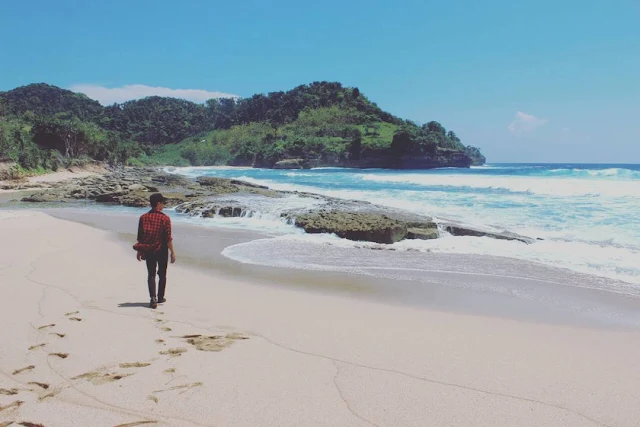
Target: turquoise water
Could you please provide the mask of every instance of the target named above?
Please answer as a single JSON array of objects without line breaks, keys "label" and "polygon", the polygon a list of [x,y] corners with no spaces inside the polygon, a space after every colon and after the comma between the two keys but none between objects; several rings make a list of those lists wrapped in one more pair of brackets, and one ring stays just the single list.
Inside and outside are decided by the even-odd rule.
[{"label": "turquoise water", "polygon": [[[284,190],[308,191],[341,198],[363,200],[432,216],[437,220],[456,220],[490,230],[507,230],[543,240],[530,245],[486,238],[445,237],[432,241],[404,241],[390,246],[397,251],[409,250],[428,253],[457,253],[491,255],[531,261],[640,285],[640,165],[550,164],[492,164],[469,169],[405,170],[401,171],[325,168],[305,170],[230,169],[208,168],[167,168],[168,171],[193,177],[202,175],[236,178]],[[290,225],[279,223],[279,212],[286,208],[280,200],[272,206],[265,205],[251,217],[229,220],[243,227],[261,229],[272,227],[281,235],[274,243],[296,240],[316,244],[341,246],[362,245],[328,236],[305,236]],[[235,258],[248,262],[256,262],[250,244],[241,251],[229,251]],[[272,259],[271,265],[281,265],[282,261]],[[291,203],[300,204],[300,199],[292,198]],[[260,263],[267,263],[262,256]]]}]

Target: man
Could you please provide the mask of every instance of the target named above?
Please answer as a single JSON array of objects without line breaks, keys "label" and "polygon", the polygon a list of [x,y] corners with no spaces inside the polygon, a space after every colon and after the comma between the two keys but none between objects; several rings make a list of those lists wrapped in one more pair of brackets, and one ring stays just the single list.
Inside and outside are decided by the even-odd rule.
[{"label": "man", "polygon": [[[159,193],[154,193],[150,197],[151,210],[140,217],[139,221],[137,238],[138,242],[134,248],[138,248],[136,257],[138,261],[145,260],[148,272],[148,286],[150,298],[150,308],[157,309],[157,304],[166,302],[165,296],[167,266],[169,257],[169,250],[171,254],[171,263],[175,263],[176,257],[174,252],[170,218],[162,212],[166,199]],[[159,277],[158,290],[156,295],[156,270]]]}]

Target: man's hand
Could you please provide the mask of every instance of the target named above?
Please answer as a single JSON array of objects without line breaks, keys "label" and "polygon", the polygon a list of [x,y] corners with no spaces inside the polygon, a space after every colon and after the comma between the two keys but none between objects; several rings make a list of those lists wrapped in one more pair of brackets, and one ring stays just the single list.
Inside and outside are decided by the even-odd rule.
[{"label": "man's hand", "polygon": [[138,251],[136,257],[138,261],[142,261],[143,257],[142,258],[142,253]]},{"label": "man's hand", "polygon": [[172,264],[175,263],[176,259],[176,257],[174,253],[172,251],[170,258],[171,258],[171,262]]}]

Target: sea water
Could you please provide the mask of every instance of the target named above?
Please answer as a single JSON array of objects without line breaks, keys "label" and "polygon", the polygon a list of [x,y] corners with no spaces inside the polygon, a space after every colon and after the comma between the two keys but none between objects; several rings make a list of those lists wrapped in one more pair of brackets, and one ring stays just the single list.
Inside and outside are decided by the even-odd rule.
[{"label": "sea water", "polygon": [[[294,268],[349,271],[382,276],[396,277],[403,272],[428,270],[436,254],[470,254],[528,261],[568,271],[624,282],[617,285],[603,285],[603,281],[594,280],[595,287],[614,288],[623,293],[640,295],[640,165],[554,164],[491,164],[467,169],[402,170],[322,168],[307,170],[227,169],[202,167],[182,168],[167,168],[168,172],[194,177],[211,176],[239,179],[281,190],[312,192],[334,197],[372,202],[430,216],[437,221],[458,221],[491,231],[509,231],[538,239],[532,244],[487,238],[443,236],[435,240],[405,240],[392,245],[381,245],[347,241],[330,235],[308,235],[280,219],[280,212],[306,204],[309,200],[294,196],[262,203],[258,209],[240,218],[221,218],[200,221],[209,225],[232,226],[271,232],[272,237],[227,248],[223,254],[241,262]],[[368,265],[367,259],[374,259],[376,265]],[[388,251],[372,251],[367,249],[388,249]]]}]

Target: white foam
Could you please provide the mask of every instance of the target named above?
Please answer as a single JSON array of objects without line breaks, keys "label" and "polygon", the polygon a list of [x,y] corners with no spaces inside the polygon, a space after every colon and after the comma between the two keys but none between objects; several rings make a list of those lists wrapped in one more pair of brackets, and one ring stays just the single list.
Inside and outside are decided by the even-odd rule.
[{"label": "white foam", "polygon": [[592,180],[577,178],[565,178],[506,176],[464,175],[445,175],[409,174],[391,175],[363,174],[362,180],[381,183],[400,183],[428,187],[484,189],[489,190],[503,190],[512,192],[556,196],[581,196],[590,195],[614,197],[640,197],[640,182],[632,180]]},{"label": "white foam", "polygon": [[[527,166],[521,173],[540,173],[540,176],[483,175],[465,172],[449,173],[370,171],[355,171],[316,174],[312,171],[259,171],[233,172],[233,177],[279,190],[312,192],[332,197],[361,200],[431,216],[444,221],[454,220],[492,231],[509,231],[544,240],[528,246],[517,243],[483,238],[445,238],[434,241],[405,241],[394,245],[395,249],[449,253],[496,255],[538,262],[605,277],[639,284],[640,270],[640,180],[635,178],[637,171],[621,168],[611,168],[598,170],[562,168],[552,171]],[[334,238],[321,244],[354,245],[348,241]],[[518,170],[515,166],[496,166],[497,169]],[[229,174],[207,171],[224,177]],[[303,186],[294,182],[308,183]]]}]

